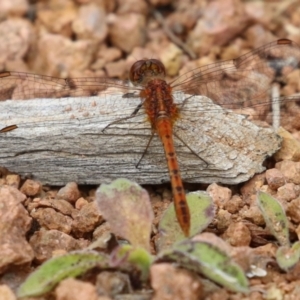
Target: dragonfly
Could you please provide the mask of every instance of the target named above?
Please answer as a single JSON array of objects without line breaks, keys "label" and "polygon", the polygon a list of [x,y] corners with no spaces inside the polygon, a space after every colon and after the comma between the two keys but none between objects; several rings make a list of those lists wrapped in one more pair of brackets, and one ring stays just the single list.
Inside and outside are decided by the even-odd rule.
[{"label": "dragonfly", "polygon": [[[104,77],[78,78],[58,78],[26,73],[5,71],[0,73],[0,100],[17,99],[78,97],[104,95],[114,95],[116,89],[122,93],[118,101],[130,101],[130,97],[140,96],[141,102],[129,115],[123,116],[108,124],[102,129],[103,133],[114,125],[124,122],[139,115],[142,108],[149,124],[151,133],[149,138],[146,142],[145,150],[136,165],[137,166],[146,154],[154,138],[158,136],[163,146],[171,183],[176,215],[183,233],[188,237],[190,230],[190,212],[187,202],[174,143],[174,138],[179,139],[184,146],[205,165],[210,164],[198,154],[175,130],[176,124],[180,121],[187,102],[193,101],[193,97],[188,97],[179,105],[174,102],[174,95],[184,92],[185,94],[206,96],[222,107],[229,109],[253,108],[255,112],[252,117],[266,119],[270,109],[269,90],[273,83],[284,84],[288,75],[299,68],[300,56],[300,47],[294,42],[288,39],[280,39],[263,46],[232,60],[218,62],[196,68],[173,80],[168,83],[165,81],[166,71],[164,65],[157,59],[143,59],[134,63],[129,73],[129,79],[132,84]],[[299,97],[285,96],[274,100],[283,103],[296,103]],[[0,133],[5,133],[18,129],[19,124],[6,126],[1,129]]]}]

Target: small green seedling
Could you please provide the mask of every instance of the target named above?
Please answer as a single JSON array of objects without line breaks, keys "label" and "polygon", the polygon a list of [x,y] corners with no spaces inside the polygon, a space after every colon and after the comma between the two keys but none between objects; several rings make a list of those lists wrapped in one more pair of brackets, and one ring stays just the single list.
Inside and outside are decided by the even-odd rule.
[{"label": "small green seedling", "polygon": [[146,190],[142,188],[137,184],[125,179],[119,179],[110,184],[102,184],[96,193],[96,199],[100,212],[104,218],[109,224],[112,232],[116,235],[128,240],[133,247],[142,247],[149,251],[150,249],[150,235],[154,216],[151,205],[149,196]]},{"label": "small green seedling", "polygon": [[283,208],[279,202],[275,198],[264,192],[258,192],[257,201],[258,199],[258,205],[261,211],[267,226],[272,234],[273,234],[281,246],[277,249],[276,256],[276,260],[279,266],[282,270],[286,271],[295,266],[298,261],[300,257],[300,241],[294,243],[291,247],[289,238],[288,221],[287,217]]},{"label": "small green seedling", "polygon": [[91,250],[86,250],[84,251],[76,251],[57,257],[55,257],[47,261],[28,277],[24,283],[19,288],[17,294],[18,298],[39,296],[51,291],[59,282],[66,278],[74,277],[78,276],[95,267],[106,268],[108,267],[108,256]]},{"label": "small green seedling", "polygon": [[[190,211],[191,221],[190,236],[193,236],[203,231],[212,221],[215,215],[215,209],[211,198],[208,193],[199,191],[187,194],[187,200],[189,207]],[[179,242],[186,239],[181,229],[176,216],[175,209],[173,203],[166,209],[159,223],[159,230],[160,234],[156,244],[158,251],[161,251],[168,248],[177,242]]]},{"label": "small green seedling", "polygon": [[157,258],[158,261],[163,260],[171,260],[185,268],[202,274],[206,277],[232,291],[247,293],[249,292],[249,284],[245,274],[241,267],[232,260],[229,255],[214,245],[204,241],[190,240],[185,240],[176,244],[170,249],[162,251]]},{"label": "small green seedling", "polygon": [[[100,212],[109,224],[112,232],[130,242],[130,244],[120,244],[109,254],[104,254],[89,250],[83,250],[79,252],[71,252],[65,255],[49,260],[32,273],[20,287],[18,293],[18,297],[33,296],[41,295],[51,290],[64,278],[82,275],[90,269],[96,267],[103,269],[115,269],[127,272],[134,270],[136,274],[140,274],[140,280],[144,282],[149,281],[150,266],[161,261],[172,260],[178,265],[201,274],[232,291],[248,293],[249,289],[247,279],[242,269],[225,253],[217,247],[207,242],[185,239],[177,222],[173,202],[165,213],[159,225],[159,232],[160,236],[157,242],[157,247],[160,252],[155,259],[150,253],[150,237],[153,219],[153,213],[149,197],[146,191],[137,184],[125,179],[117,179],[109,185],[101,185],[96,194],[96,199]],[[214,207],[212,199],[206,192],[196,192],[187,195],[187,201],[191,211],[191,236],[199,233],[205,229],[214,217]]]}]

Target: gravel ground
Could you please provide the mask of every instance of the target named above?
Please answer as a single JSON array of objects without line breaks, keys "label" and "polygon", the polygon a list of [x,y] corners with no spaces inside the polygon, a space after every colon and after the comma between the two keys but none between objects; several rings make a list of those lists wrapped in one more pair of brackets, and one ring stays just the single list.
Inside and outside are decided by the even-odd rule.
[{"label": "gravel ground", "polygon": [[[126,79],[133,61],[147,57],[158,58],[165,64],[168,79],[173,78],[197,67],[218,61],[235,58],[266,43],[282,38],[289,38],[300,45],[300,1],[252,1],[230,0],[216,1],[126,0],[56,0],[50,1],[0,0],[0,71],[20,71],[65,78],[103,76]],[[291,243],[297,241],[300,235],[300,161],[299,108],[295,104],[283,114],[282,125],[289,131],[281,134],[284,138],[283,148],[265,163],[267,170],[255,176],[247,182],[232,186],[196,184],[184,186],[190,190],[203,189],[211,194],[216,208],[216,216],[206,231],[220,237],[234,249],[244,249],[233,256],[245,270],[249,267],[249,258],[254,252],[263,258],[261,264],[266,271],[265,276],[250,278],[251,294],[232,293],[223,288],[211,284],[197,274],[166,263],[154,265],[151,269],[151,281],[143,287],[135,287],[126,274],[119,272],[104,272],[81,279],[66,279],[52,293],[36,299],[96,299],[100,300],[119,299],[233,299],[283,299],[288,300],[299,299],[300,263],[287,272],[281,271],[274,260],[278,245],[266,227],[261,213],[256,203],[257,190],[264,190],[276,197],[282,205],[288,217]],[[15,291],[29,273],[52,256],[87,247],[91,242],[111,231],[95,205],[95,186],[79,186],[74,182],[66,182],[64,187],[45,186],[33,178],[24,178],[1,168],[0,189],[0,257],[0,299],[16,299]],[[145,186],[150,194],[155,217],[152,235],[152,254],[156,253],[157,226],[160,216],[172,199],[169,184]],[[281,91],[282,95],[294,95],[300,91],[300,73],[299,69],[289,75],[286,84]],[[0,84],[0,99],[4,101],[4,92]]]}]

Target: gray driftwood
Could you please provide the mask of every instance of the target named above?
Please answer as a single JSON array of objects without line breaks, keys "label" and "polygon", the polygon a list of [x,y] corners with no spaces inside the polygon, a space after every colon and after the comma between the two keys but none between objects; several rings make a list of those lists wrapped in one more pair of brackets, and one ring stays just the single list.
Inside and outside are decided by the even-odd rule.
[{"label": "gray driftwood", "polygon": [[[0,101],[0,129],[6,126],[17,124],[17,129],[0,134],[0,166],[22,175],[29,175],[45,184],[62,185],[73,180],[80,184],[97,184],[118,178],[125,177],[142,184],[156,184],[169,180],[164,154],[160,140],[155,137],[138,167],[136,165],[142,156],[151,133],[150,127],[142,108],[134,117],[112,124],[103,133],[102,129],[112,122],[131,115],[140,102],[139,98],[125,98],[105,95],[101,97],[21,100]],[[245,181],[256,173],[264,170],[262,164],[266,157],[272,155],[280,146],[280,139],[271,129],[261,128],[248,121],[246,116],[238,115],[222,109],[206,97],[194,96],[184,101],[189,96],[178,93],[175,99],[180,109],[180,118],[174,125],[174,130],[180,139],[174,137],[182,176],[185,182],[209,183],[214,182],[233,184]],[[180,140],[181,138],[195,153],[191,152]]]}]

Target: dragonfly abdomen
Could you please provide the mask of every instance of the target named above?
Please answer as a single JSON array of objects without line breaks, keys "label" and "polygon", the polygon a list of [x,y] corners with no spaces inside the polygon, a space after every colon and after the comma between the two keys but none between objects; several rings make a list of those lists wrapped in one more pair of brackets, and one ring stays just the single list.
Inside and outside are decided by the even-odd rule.
[{"label": "dragonfly abdomen", "polygon": [[175,209],[178,221],[185,235],[188,236],[190,228],[190,214],[180,173],[179,166],[173,140],[173,125],[178,117],[178,110],[176,104],[174,104],[170,86],[163,80],[159,79],[156,79],[149,81],[146,87],[140,95],[145,98],[144,103],[144,107],[147,114],[153,130],[158,134],[162,142],[166,158],[173,193]]},{"label": "dragonfly abdomen", "polygon": [[173,133],[171,120],[167,117],[161,117],[157,118],[156,125],[157,132],[163,144],[165,154],[171,182],[172,189],[174,200],[174,204],[177,218],[182,229],[185,235],[188,236],[190,227],[190,214],[180,173],[179,166],[173,140]]}]

